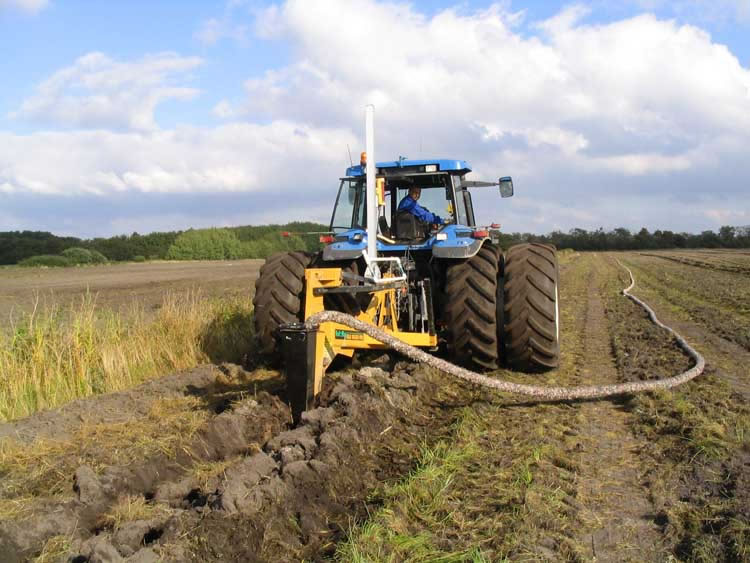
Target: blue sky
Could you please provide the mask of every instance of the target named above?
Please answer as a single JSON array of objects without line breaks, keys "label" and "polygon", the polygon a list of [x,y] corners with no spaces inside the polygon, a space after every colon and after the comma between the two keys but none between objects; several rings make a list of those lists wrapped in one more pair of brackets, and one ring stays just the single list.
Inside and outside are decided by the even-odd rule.
[{"label": "blue sky", "polygon": [[478,178],[513,174],[518,196],[502,201],[483,193],[479,198],[480,220],[501,222],[506,229],[542,232],[559,229],[627,226],[697,231],[727,224],[750,225],[750,165],[746,156],[750,131],[750,0],[590,2],[399,2],[318,0],[197,2],[68,2],[61,0],[0,0],[0,230],[33,229],[87,237],[153,230],[308,219],[327,221],[347,149],[361,150],[364,104],[376,103],[379,158],[430,156],[469,159]]}]

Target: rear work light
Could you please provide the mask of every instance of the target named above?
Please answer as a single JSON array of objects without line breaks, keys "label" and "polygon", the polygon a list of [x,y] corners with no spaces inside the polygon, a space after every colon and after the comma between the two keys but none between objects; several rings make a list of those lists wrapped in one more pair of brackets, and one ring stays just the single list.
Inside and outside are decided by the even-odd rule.
[{"label": "rear work light", "polygon": [[489,237],[489,231],[485,230],[477,230],[472,233],[472,237],[475,238],[482,238]]},{"label": "rear work light", "polygon": [[326,244],[334,242],[334,236],[332,235],[321,235],[319,238],[320,243],[324,243]]},{"label": "rear work light", "polygon": [[436,172],[438,167],[437,166],[436,164],[432,164],[430,165],[426,165],[425,168],[425,172]]}]

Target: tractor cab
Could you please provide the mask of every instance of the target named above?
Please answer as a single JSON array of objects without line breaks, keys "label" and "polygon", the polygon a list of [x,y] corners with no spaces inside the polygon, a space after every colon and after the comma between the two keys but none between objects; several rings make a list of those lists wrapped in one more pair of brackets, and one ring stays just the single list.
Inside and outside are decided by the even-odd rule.
[{"label": "tractor cab", "polygon": [[[490,228],[477,228],[471,196],[470,187],[500,186],[502,198],[513,194],[512,181],[508,176],[495,183],[466,181],[466,175],[472,170],[467,162],[459,160],[406,160],[402,158],[396,161],[376,163],[378,207],[377,246],[379,254],[387,255],[411,251],[431,251],[437,257],[466,258],[476,253],[484,240],[496,238],[497,232]],[[342,177],[329,229],[333,234],[326,242],[331,242],[323,251],[324,260],[342,260],[360,256],[367,243],[366,181],[365,166],[348,167],[346,176]],[[404,209],[402,203],[411,193],[418,193],[417,205],[437,217],[435,222],[421,220],[413,213]]]}]

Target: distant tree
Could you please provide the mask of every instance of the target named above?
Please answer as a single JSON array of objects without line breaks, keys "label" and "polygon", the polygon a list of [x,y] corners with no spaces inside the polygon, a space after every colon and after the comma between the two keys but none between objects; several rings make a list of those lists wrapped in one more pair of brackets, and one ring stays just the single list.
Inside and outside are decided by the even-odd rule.
[{"label": "distant tree", "polygon": [[63,256],[59,255],[40,255],[27,258],[17,264],[24,267],[66,267],[74,265],[70,260]]},{"label": "distant tree", "polygon": [[99,264],[105,263],[108,262],[107,257],[100,252],[96,250],[89,250],[90,253],[92,258],[92,263]]},{"label": "distant tree", "polygon": [[62,256],[68,259],[71,263],[76,264],[88,264],[93,262],[93,257],[92,253],[88,249],[77,247],[72,247],[66,249],[62,251]]},{"label": "distant tree", "polygon": [[735,227],[729,226],[722,226],[719,230],[718,236],[722,246],[727,247],[733,247],[735,243]]},{"label": "distant tree", "polygon": [[211,229],[190,230],[181,234],[170,247],[167,253],[167,258],[173,260],[202,260],[211,259],[215,260],[240,258],[242,254],[242,245],[234,233],[226,229],[211,228]]},{"label": "distant tree", "polygon": [[642,228],[634,237],[633,243],[633,247],[639,249],[647,249],[655,247],[655,242],[652,236],[646,228]]}]

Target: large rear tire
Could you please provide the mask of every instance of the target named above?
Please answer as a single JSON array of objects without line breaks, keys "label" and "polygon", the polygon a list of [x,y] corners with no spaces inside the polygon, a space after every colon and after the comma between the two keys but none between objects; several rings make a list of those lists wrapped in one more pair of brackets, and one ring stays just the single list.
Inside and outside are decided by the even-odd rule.
[{"label": "large rear tire", "polygon": [[455,362],[465,366],[486,370],[496,369],[498,365],[497,290],[499,266],[501,255],[498,247],[486,242],[476,255],[468,259],[455,262],[448,266],[446,273],[444,318],[447,328],[447,343],[449,353]]},{"label": "large rear tire", "polygon": [[260,353],[273,361],[279,359],[279,348],[277,336],[277,330],[280,325],[304,320],[305,269],[310,266],[311,256],[303,252],[285,252],[269,257],[261,269],[255,285],[255,295],[253,300],[255,331]]},{"label": "large rear tire", "polygon": [[545,371],[559,366],[559,340],[558,265],[555,246],[536,243],[526,243],[513,246],[506,252],[504,274],[503,349],[506,363],[514,369],[529,372]]}]

